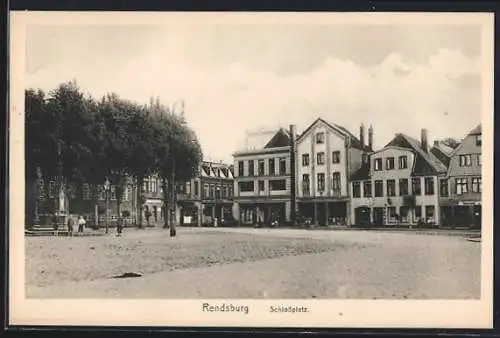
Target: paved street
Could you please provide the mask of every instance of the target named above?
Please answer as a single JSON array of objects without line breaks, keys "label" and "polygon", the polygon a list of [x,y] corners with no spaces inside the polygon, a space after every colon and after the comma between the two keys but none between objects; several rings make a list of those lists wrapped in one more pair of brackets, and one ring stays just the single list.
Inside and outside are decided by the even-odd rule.
[{"label": "paved street", "polygon": [[[112,297],[137,298],[351,298],[376,299],[447,299],[478,298],[480,294],[480,243],[467,241],[461,236],[427,236],[414,234],[360,231],[317,231],[285,229],[191,229],[181,228],[176,239],[169,238],[167,230],[129,230],[122,238],[113,235],[98,237],[26,237],[26,267],[27,297],[96,298]],[[117,279],[111,277],[129,272],[140,273],[142,277]]]}]

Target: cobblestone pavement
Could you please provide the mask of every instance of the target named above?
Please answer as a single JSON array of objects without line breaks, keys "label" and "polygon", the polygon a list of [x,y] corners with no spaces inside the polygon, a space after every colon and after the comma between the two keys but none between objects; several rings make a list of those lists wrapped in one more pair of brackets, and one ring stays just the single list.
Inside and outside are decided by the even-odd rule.
[{"label": "cobblestone pavement", "polygon": [[[480,243],[471,242],[459,237],[429,236],[417,236],[412,234],[353,231],[315,231],[284,229],[192,229],[182,228],[175,239],[168,238],[168,230],[129,231],[122,237],[111,236],[70,238],[44,237],[31,237],[26,239],[26,265],[27,297],[92,298],[116,297],[135,298],[281,298],[444,299],[478,298],[480,294]],[[111,277],[128,272],[142,273],[140,278],[115,279]]]}]

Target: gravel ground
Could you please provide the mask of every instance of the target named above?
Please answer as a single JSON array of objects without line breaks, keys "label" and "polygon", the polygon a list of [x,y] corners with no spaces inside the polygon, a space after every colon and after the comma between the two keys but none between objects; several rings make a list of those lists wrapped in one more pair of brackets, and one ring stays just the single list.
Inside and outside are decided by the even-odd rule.
[{"label": "gravel ground", "polygon": [[[178,238],[170,239],[166,231],[129,232],[125,237],[71,238],[27,238],[27,297],[88,298],[330,298],[387,299],[453,299],[480,298],[480,244],[455,237],[423,236],[346,231],[327,232],[278,229],[180,229]],[[139,272],[145,274],[139,278],[113,279],[109,277],[125,272]]]}]

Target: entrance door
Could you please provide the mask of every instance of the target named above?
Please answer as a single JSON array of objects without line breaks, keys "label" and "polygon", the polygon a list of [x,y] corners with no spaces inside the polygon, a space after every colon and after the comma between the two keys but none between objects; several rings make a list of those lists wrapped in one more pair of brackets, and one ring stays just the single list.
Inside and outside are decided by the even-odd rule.
[{"label": "entrance door", "polygon": [[373,221],[375,226],[383,226],[384,224],[384,208],[380,208],[373,208]]},{"label": "entrance door", "polygon": [[366,226],[370,224],[370,208],[368,207],[359,207],[355,209],[355,225],[361,227]]},{"label": "entrance door", "polygon": [[316,212],[317,210],[317,217],[318,225],[321,226],[326,226],[326,210],[325,203],[319,203],[315,204],[317,205]]}]

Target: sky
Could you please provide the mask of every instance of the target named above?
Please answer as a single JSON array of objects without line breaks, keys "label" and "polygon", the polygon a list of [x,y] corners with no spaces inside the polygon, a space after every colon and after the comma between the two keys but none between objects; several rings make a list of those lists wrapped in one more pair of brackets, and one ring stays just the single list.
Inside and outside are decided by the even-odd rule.
[{"label": "sky", "polygon": [[473,25],[364,25],[230,24],[166,25],[95,25],[91,26],[31,25],[26,29],[26,87],[50,90],[60,83],[74,79],[83,91],[97,97],[110,92],[140,103],[148,103],[151,96],[158,96],[161,102],[171,106],[180,100],[185,101],[185,116],[198,137],[206,159],[232,162],[232,153],[241,148],[247,130],[295,125],[300,133],[318,117],[342,125],[358,136],[360,124],[373,125],[375,148],[384,147],[396,133],[403,132],[418,139],[421,128],[427,128],[430,141],[446,137],[461,138],[481,121],[481,27]]}]

